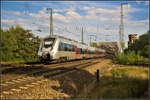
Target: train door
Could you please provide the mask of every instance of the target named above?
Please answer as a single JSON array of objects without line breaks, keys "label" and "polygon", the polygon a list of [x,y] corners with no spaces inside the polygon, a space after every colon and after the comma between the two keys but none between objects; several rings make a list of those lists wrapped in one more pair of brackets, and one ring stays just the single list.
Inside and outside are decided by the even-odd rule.
[{"label": "train door", "polygon": [[89,58],[89,51],[87,47],[86,52],[86,58]]},{"label": "train door", "polygon": [[77,46],[74,46],[75,52],[75,59],[79,58],[78,57],[78,50]]}]

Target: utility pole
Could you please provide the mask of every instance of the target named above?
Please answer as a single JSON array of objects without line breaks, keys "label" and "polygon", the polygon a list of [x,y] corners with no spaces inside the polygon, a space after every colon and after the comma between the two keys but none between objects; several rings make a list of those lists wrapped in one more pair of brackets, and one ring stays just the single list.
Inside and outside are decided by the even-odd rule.
[{"label": "utility pole", "polygon": [[124,20],[123,9],[123,5],[127,5],[129,3],[121,3],[121,10],[120,15],[121,13],[120,20],[120,24],[119,37],[120,48],[120,52],[123,52],[124,46],[124,22],[123,18]]},{"label": "utility pole", "polygon": [[83,44],[84,43],[83,34],[84,30],[83,32],[83,28],[82,26],[81,33],[81,43]]},{"label": "utility pole", "polygon": [[48,11],[50,11],[50,35],[53,35],[53,19],[52,12],[52,8],[47,8]]}]

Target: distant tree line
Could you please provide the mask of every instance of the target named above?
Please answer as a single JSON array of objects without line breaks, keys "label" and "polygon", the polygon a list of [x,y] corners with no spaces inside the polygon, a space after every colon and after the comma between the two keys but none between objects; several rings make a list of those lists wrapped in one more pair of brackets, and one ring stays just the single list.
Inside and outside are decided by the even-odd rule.
[{"label": "distant tree line", "polygon": [[127,49],[125,49],[125,53],[129,52],[130,51],[134,51],[135,53],[148,58],[149,54],[150,45],[149,42],[150,35],[150,31],[147,31],[147,32],[140,36],[139,37],[138,39],[134,41],[134,43],[129,44]]},{"label": "distant tree line", "polygon": [[6,30],[0,29],[0,60],[3,61],[24,61],[26,62],[33,61],[37,60],[38,57],[37,56],[38,49],[40,41],[40,38],[35,36],[28,30],[23,29],[23,28],[18,25],[16,27],[12,27]]}]

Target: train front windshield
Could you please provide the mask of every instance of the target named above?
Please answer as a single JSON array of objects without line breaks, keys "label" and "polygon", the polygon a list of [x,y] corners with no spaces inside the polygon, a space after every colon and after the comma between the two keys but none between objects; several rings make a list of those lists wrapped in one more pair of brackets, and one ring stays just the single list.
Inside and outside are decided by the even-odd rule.
[{"label": "train front windshield", "polygon": [[44,47],[47,48],[52,47],[53,44],[55,40],[55,38],[48,38],[44,39]]}]

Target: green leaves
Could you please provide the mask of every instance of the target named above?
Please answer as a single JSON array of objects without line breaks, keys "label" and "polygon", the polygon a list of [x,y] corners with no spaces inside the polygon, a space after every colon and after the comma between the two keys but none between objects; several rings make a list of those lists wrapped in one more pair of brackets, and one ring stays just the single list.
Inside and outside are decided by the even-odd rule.
[{"label": "green leaves", "polygon": [[148,62],[148,58],[146,58],[142,56],[141,57],[139,53],[136,54],[134,51],[129,51],[128,53],[124,54],[125,53],[118,54],[118,55],[115,60],[117,62],[115,63],[124,64],[132,64],[130,65],[135,64],[143,64]]},{"label": "green leaves", "polygon": [[98,47],[97,44],[98,43],[93,42],[89,45],[93,47]]},{"label": "green leaves", "polygon": [[140,55],[145,56],[143,57],[148,57],[149,52],[148,54],[148,48],[150,48],[150,46],[148,42],[150,36],[150,32],[148,30],[146,33],[140,36],[138,40],[137,40],[133,43],[128,46],[128,49],[125,50],[125,52],[131,51],[135,51],[135,53],[138,53],[140,50]]},{"label": "green leaves", "polygon": [[26,30],[21,27],[17,25],[16,27],[11,27],[10,29],[6,30],[1,29],[0,32],[0,36],[1,36],[0,40],[1,48],[0,55],[1,53],[1,60],[4,61],[10,61],[21,60],[28,61],[32,60],[37,59],[37,53],[40,41],[40,39],[39,38],[34,36],[29,30]]},{"label": "green leaves", "polygon": [[139,39],[134,42],[135,43],[129,44],[128,49],[125,50],[125,54],[118,54],[116,58],[115,62],[121,64],[141,64],[148,63],[148,59],[149,51],[148,51],[150,47],[150,45],[148,43],[148,39],[150,36],[149,30],[148,32],[147,32],[139,37]]}]

